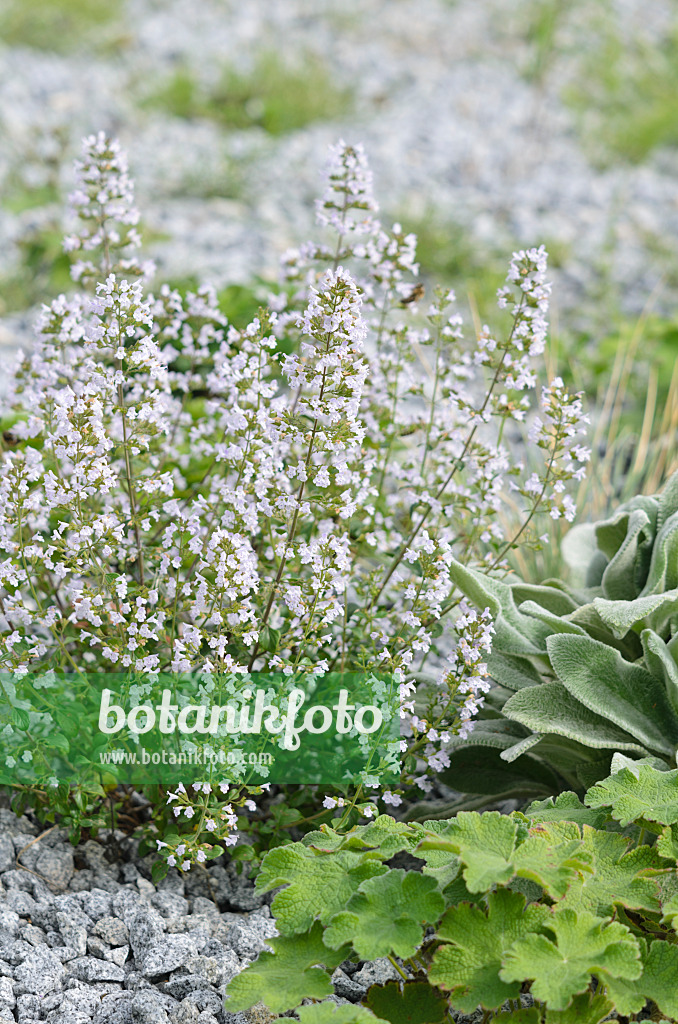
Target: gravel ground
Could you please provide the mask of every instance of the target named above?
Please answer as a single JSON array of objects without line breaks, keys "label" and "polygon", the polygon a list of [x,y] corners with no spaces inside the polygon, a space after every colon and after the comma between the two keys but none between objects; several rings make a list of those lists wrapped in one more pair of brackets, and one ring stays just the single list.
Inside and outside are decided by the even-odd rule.
[{"label": "gravel ground", "polygon": [[[174,868],[156,887],[150,880],[150,858],[140,859],[135,853],[138,843],[121,833],[114,833],[117,858],[109,860],[106,847],[91,839],[74,849],[58,827],[38,839],[41,831],[31,819],[0,808],[0,1023],[94,1024],[263,1024],[269,1011],[259,1008],[242,1015],[224,1012],[224,989],[233,976],[254,960],[271,936],[277,934],[268,904],[271,897],[256,894],[251,883],[220,857],[203,870],[181,876]],[[398,976],[386,959],[372,963],[345,964],[334,973],[337,1002],[359,1002],[369,986]]]},{"label": "gravel ground", "polygon": [[[597,42],[592,20],[599,5],[576,0],[565,15],[545,72],[536,78],[526,73],[534,51],[526,25],[536,9],[533,0],[344,0],[248,0],[128,0],[120,20],[103,31],[96,46],[91,42],[64,56],[16,46],[0,50],[0,124],[3,130],[0,179],[33,187],[45,182],[46,162],[62,149],[67,161],[60,180],[65,191],[71,182],[68,164],[82,134],[101,128],[117,133],[129,151],[145,224],[156,239],[149,245],[163,276],[195,274],[218,285],[274,274],[279,252],[308,236],[325,146],[340,136],[364,142],[374,166],[378,193],[387,214],[420,217],[435,207],[437,225],[460,225],[470,244],[507,252],[516,245],[546,243],[562,252],[553,296],[561,311],[580,311],[606,286],[627,311],[640,311],[663,274],[678,267],[678,152],[671,148],[655,151],[643,164],[598,170],[587,159],[570,110],[562,102],[563,89],[582,74],[582,56]],[[314,54],[329,69],[338,87],[354,90],[354,106],[341,118],[275,137],[258,128],[230,132],[210,120],[183,120],[144,105],[144,100],[177,69],[187,67],[200,81],[215,81],[224,65],[247,71],[258,54],[273,51],[293,65]],[[670,0],[648,5],[638,0],[611,0],[607,18],[621,36],[652,41],[666,32],[676,11]],[[16,270],[19,240],[40,217],[55,217],[56,209],[0,210],[0,276]],[[7,352],[31,342],[30,316],[16,313],[0,322],[0,344]],[[657,302],[670,310],[676,295],[665,280]]]}]

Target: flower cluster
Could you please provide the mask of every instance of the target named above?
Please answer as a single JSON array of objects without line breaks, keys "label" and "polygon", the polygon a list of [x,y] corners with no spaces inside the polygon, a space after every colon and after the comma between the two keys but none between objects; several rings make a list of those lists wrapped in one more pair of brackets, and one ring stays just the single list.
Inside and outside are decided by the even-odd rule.
[{"label": "flower cluster", "polygon": [[576,507],[570,495],[566,493],[566,486],[571,480],[582,481],[592,451],[580,442],[581,436],[586,435],[589,418],[583,411],[581,395],[572,396],[567,390],[561,378],[557,377],[550,384],[542,389],[540,415],[535,416],[529,434],[530,441],[549,454],[547,472],[542,481],[535,472],[524,485],[524,492],[540,495],[547,503],[550,516],[555,520],[563,516],[569,523],[575,519]]},{"label": "flower cluster", "polygon": [[151,261],[141,263],[132,253],[142,245],[138,229],[139,213],[134,204],[134,187],[128,171],[127,159],[117,140],[110,139],[102,132],[85,140],[82,160],[76,162],[78,185],[69,197],[71,208],[80,221],[79,229],[66,236],[63,246],[66,252],[93,252],[100,255],[101,263],[97,265],[89,259],[81,259],[74,263],[72,269],[73,280],[85,283],[97,282],[99,266],[106,272],[136,276],[151,277],[155,269]]},{"label": "flower cluster", "polygon": [[[455,559],[490,572],[505,569],[505,555],[518,536],[531,542],[530,524],[542,513],[572,518],[566,483],[580,477],[588,452],[577,441],[583,422],[580,399],[571,397],[558,379],[545,388],[531,435],[543,460],[523,487],[513,484],[516,467],[501,439],[531,419],[539,356],[544,347],[549,290],[544,249],[515,253],[499,303],[508,313],[506,337],[496,341],[488,330],[467,342],[453,293],[438,289],[422,311],[415,237],[381,223],[363,150],[341,143],[332,152],[317,221],[330,239],[285,255],[279,291],[244,330],[227,323],[209,286],[184,295],[163,285],[148,295],[139,263],[128,251],[139,243],[127,164],[116,143],[100,135],[86,140],[73,204],[81,225],[66,247],[89,255],[74,267],[74,277],[91,292],[57,299],[44,309],[36,349],[19,364],[11,396],[17,419],[0,464],[0,657],[5,668],[21,674],[49,664],[70,671],[166,672],[241,673],[262,669],[319,676],[330,671],[389,673],[403,689],[403,787],[382,795],[394,807],[413,783],[424,790],[446,765],[445,746],[456,733],[468,734],[488,683],[480,652],[489,648],[491,617],[462,606],[449,569]],[[512,487],[519,499],[519,515],[509,534],[499,514]],[[180,840],[168,854],[180,865],[199,858],[200,846]],[[187,819],[186,793],[178,792],[173,806]],[[374,800],[346,804],[374,814]]]},{"label": "flower cluster", "polygon": [[[237,789],[230,791],[228,783],[223,782],[214,787],[208,782],[197,782],[187,788],[180,783],[175,791],[168,793],[167,799],[173,818],[179,822],[183,819],[186,829],[180,834],[174,829],[166,831],[164,840],[155,839],[157,849],[167,867],[177,867],[184,872],[190,870],[193,864],[202,864],[222,854],[225,848],[234,846],[238,840],[238,811],[256,811],[256,804],[247,794]],[[260,792],[265,787],[256,788]]]}]

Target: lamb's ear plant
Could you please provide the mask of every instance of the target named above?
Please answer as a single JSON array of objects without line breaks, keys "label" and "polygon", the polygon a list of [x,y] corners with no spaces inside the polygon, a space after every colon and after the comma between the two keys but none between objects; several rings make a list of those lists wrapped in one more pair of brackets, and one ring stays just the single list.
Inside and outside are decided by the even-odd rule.
[{"label": "lamb's ear plant", "polygon": [[[258,959],[228,985],[226,1008],[231,1013],[263,1001],[276,1014],[295,1009],[306,998],[317,1005],[299,1008],[301,1022],[338,1020],[363,1024],[371,1020],[439,1022],[452,1010],[468,1014],[480,1009],[484,1020],[508,1024],[597,1024],[609,1015],[678,1021],[678,869],[678,770],[664,772],[618,755],[618,771],[586,793],[583,803],[573,791],[531,804],[524,813],[460,812],[454,819],[405,824],[385,815],[343,833],[325,826],[296,843],[271,851],[265,857],[256,884],[261,892],[278,889],[271,905],[280,935]],[[387,956],[400,979],[370,988],[361,1005],[336,1007],[322,1001],[333,993],[331,974],[342,961],[359,961]],[[391,858],[404,851],[420,865],[407,870],[390,866]]]},{"label": "lamb's ear plant", "polygon": [[453,579],[470,600],[486,604],[496,624],[492,653],[487,657],[488,670],[495,683],[485,711],[464,744],[457,744],[445,777],[456,789],[497,799],[497,795],[531,795],[541,786],[562,789],[564,781],[579,792],[608,773],[614,751],[668,770],[675,767],[678,737],[678,473],[657,496],[640,496],[622,505],[614,516],[597,524],[574,527],[568,539],[570,552],[584,569],[579,586],[552,579],[538,587],[510,577],[500,581],[456,561],[449,567]]}]

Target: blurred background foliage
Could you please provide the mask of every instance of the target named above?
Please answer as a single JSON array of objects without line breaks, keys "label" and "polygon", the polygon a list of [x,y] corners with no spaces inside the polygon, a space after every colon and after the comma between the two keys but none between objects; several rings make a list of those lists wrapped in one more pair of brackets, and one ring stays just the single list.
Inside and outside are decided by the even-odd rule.
[{"label": "blurred background foliage", "polygon": [[[560,373],[573,388],[584,391],[592,411],[593,466],[578,498],[584,519],[598,519],[621,500],[639,491],[655,492],[678,459],[678,307],[674,313],[665,295],[678,292],[678,262],[668,242],[648,228],[645,240],[663,269],[642,310],[629,311],[602,255],[594,269],[596,301],[584,311],[559,309],[557,294],[546,370]],[[599,171],[618,174],[678,149],[678,7],[670,1],[659,29],[642,36],[627,31],[616,0],[518,0],[496,28],[500,52],[515,64],[534,96],[536,125],[554,97],[568,113],[583,154]],[[261,141],[225,166],[223,179],[215,185],[195,174],[194,199],[246,197],[258,144],[334,122],[338,130],[360,116],[361,101],[354,84],[336,76],[332,63],[290,36],[277,49],[264,42],[253,46],[246,65],[227,61],[210,77],[180,55],[161,73],[131,75],[126,103],[142,112],[189,122],[214,124],[226,136],[241,133]],[[2,206],[20,225],[13,234],[14,265],[0,270],[0,315],[23,312],[69,288],[69,263],[61,248],[63,181],[59,167],[73,156],[68,138],[56,129],[41,181],[32,183],[10,170],[4,177]],[[500,331],[504,323],[493,301],[504,276],[507,256],[505,240],[473,239],[463,218],[429,205],[401,202],[384,213],[418,235],[421,272],[428,291],[435,280],[455,289],[471,330],[486,323]],[[134,45],[134,5],[103,0],[0,0],[0,35],[3,46],[78,60],[82,52],[117,55]],[[223,310],[238,327],[254,315],[271,281],[265,275],[219,289]],[[557,544],[550,544],[527,563],[515,553],[517,567],[533,578],[561,574],[564,568]],[[350,34],[357,14],[323,2],[317,9],[332,32]],[[532,239],[547,244],[552,267],[568,274],[575,244],[556,237]],[[182,290],[197,286],[197,278],[183,276],[172,282]],[[163,238],[162,228],[146,230],[146,240]],[[447,0],[456,9],[468,0]],[[180,187],[193,190],[188,177]]]}]

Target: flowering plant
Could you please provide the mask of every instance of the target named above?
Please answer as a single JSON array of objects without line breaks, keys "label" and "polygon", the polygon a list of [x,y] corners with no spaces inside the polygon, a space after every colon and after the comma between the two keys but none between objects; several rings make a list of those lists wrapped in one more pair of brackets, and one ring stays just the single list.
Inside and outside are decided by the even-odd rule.
[{"label": "flowering plant", "polygon": [[[51,668],[69,672],[123,672],[142,693],[144,677],[203,672],[207,695],[212,676],[263,670],[312,679],[334,671],[388,674],[400,685],[402,784],[375,796],[369,776],[356,792],[325,797],[326,814],[343,805],[341,820],[374,813],[376,799],[396,807],[413,789],[428,792],[448,760],[450,738],[468,735],[489,685],[485,660],[495,630],[489,607],[465,604],[449,570],[457,560],[490,577],[505,572],[513,544],[540,546],[540,517],[572,520],[575,510],[565,486],[583,475],[589,451],[579,443],[587,417],[558,378],[542,388],[536,416],[532,411],[539,357],[545,347],[549,291],[544,248],[515,252],[499,300],[509,327],[501,340],[485,328],[468,342],[451,292],[438,289],[423,308],[413,236],[380,223],[363,149],[341,143],[332,150],[317,218],[326,238],[284,254],[280,284],[245,330],[229,325],[208,285],[184,296],[166,286],[144,291],[154,267],[137,259],[136,212],[125,158],[116,142],[101,134],[86,140],[71,204],[74,222],[65,247],[77,255],[72,276],[90,291],[58,298],[43,309],[35,348],[18,365],[10,399],[15,418],[0,461],[0,655],[2,667],[16,678]],[[186,866],[198,856],[204,836],[232,839],[234,809],[250,797],[236,782],[222,798],[213,788],[200,815],[187,788],[169,796],[187,829],[162,850]],[[507,504],[518,510],[510,527],[499,516]],[[529,429],[530,448],[521,439],[522,425]]]}]

